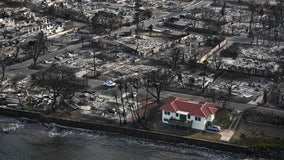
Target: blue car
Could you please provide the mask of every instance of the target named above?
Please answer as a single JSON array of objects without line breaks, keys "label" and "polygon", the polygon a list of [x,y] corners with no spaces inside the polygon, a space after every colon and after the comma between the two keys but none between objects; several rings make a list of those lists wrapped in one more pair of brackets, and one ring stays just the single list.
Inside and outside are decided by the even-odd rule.
[{"label": "blue car", "polygon": [[214,131],[218,132],[221,131],[221,127],[217,125],[211,125],[207,127],[207,130]]}]

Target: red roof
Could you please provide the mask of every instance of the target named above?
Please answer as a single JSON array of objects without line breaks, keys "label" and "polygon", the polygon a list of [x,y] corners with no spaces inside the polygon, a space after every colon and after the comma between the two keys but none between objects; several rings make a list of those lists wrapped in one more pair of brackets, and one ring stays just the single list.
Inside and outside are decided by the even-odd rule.
[{"label": "red roof", "polygon": [[206,117],[206,118],[211,114],[215,114],[218,109],[217,109],[215,104],[207,102],[198,103],[190,102],[188,99],[175,97],[171,97],[161,108],[160,106],[160,110],[164,110],[172,112],[177,112],[179,111],[188,112],[190,116],[191,115],[202,117]]}]

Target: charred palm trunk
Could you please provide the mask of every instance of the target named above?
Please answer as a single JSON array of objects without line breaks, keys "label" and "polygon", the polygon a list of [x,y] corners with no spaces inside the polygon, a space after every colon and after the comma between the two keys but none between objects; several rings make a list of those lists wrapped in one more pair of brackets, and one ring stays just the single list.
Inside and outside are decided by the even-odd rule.
[{"label": "charred palm trunk", "polygon": [[136,90],[136,95],[137,93],[136,98],[136,112],[138,120],[139,123],[141,120],[140,114],[139,110],[140,111],[138,104],[138,87]]},{"label": "charred palm trunk", "polygon": [[93,64],[94,63],[93,67],[94,71],[94,79],[96,76],[96,57],[94,52]]},{"label": "charred palm trunk", "polygon": [[53,86],[52,88],[53,92],[52,95],[53,93],[52,100],[52,112],[56,113],[54,112],[56,112],[56,107],[57,99],[60,95],[60,91],[61,89],[56,86]]},{"label": "charred palm trunk", "polygon": [[120,88],[119,86],[121,97],[120,96],[121,100],[121,101],[123,109],[123,124],[126,125],[127,124],[126,115],[125,106],[123,96],[123,88],[122,84],[120,84]]},{"label": "charred palm trunk", "polygon": [[147,77],[147,82],[146,95],[146,102],[144,111],[143,118],[144,120],[146,118],[146,114],[148,106],[148,101],[149,95],[148,91],[149,93],[149,74]]},{"label": "charred palm trunk", "polygon": [[157,101],[159,104],[160,100],[161,87],[162,86],[158,85],[156,87]]},{"label": "charred palm trunk", "polygon": [[5,76],[6,62],[6,61],[7,60],[3,59],[1,64],[2,72],[2,82],[4,80]]},{"label": "charred palm trunk", "polygon": [[[136,101],[135,109],[134,114],[135,112],[136,121],[137,119],[139,123],[141,120],[139,112],[140,110],[138,104],[138,93],[139,85],[139,81],[137,80],[136,95],[136,97],[135,97],[133,93],[133,89],[131,86],[131,92],[133,95],[132,94],[133,102]],[[135,98],[137,99],[135,101],[134,98]]]},{"label": "charred palm trunk", "polygon": [[[137,111],[137,105],[133,104],[132,108],[133,116],[134,117],[133,120],[136,120],[134,121],[138,120]],[[131,96],[132,102],[134,102],[133,89],[131,85],[130,88],[130,93],[132,94],[128,94],[132,96],[132,98]]]},{"label": "charred palm trunk", "polygon": [[128,106],[131,113],[132,118],[132,122],[134,125],[136,121],[134,113],[134,109],[132,108],[134,108],[133,104],[129,104],[129,106]]},{"label": "charred palm trunk", "polygon": [[122,124],[122,122],[121,115],[119,107],[117,98],[117,94],[115,94],[116,103],[117,109],[117,110],[119,117],[120,127]]},{"label": "charred palm trunk", "polygon": [[202,95],[205,96],[205,72],[206,66],[207,65],[203,64],[203,72],[202,85]]}]

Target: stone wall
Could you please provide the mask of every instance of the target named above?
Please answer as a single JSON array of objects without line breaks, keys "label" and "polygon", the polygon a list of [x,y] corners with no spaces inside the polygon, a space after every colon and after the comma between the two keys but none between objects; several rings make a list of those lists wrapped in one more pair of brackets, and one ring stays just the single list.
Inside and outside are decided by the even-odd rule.
[{"label": "stone wall", "polygon": [[169,48],[171,48],[177,44],[179,44],[183,41],[188,40],[186,39],[190,39],[191,35],[186,35],[188,36],[185,36],[179,39],[165,43],[156,47],[155,47],[148,51],[144,52],[144,57],[146,57],[151,54],[154,54],[152,55],[159,53],[159,52]]},{"label": "stone wall", "polygon": [[215,52],[221,48],[226,45],[227,41],[226,39],[224,40],[219,44],[217,45],[206,54],[197,61],[197,63],[202,63],[215,53],[217,53]]},{"label": "stone wall", "polygon": [[153,131],[124,127],[106,124],[92,122],[74,120],[68,119],[64,119],[41,114],[42,113],[21,110],[6,108],[0,108],[0,114],[2,115],[16,117],[24,117],[33,119],[37,120],[41,122],[51,123],[55,123],[61,125],[77,128],[81,128],[94,130],[98,130],[110,132],[118,133],[130,136],[148,139],[158,140],[167,142],[172,143],[182,143],[190,145],[195,145],[203,147],[209,147],[215,150],[220,150],[224,151],[240,153],[249,154],[250,152],[248,148],[246,147],[234,145],[218,142],[214,142],[210,141],[191,138],[184,137],[171,134],[162,133]]}]

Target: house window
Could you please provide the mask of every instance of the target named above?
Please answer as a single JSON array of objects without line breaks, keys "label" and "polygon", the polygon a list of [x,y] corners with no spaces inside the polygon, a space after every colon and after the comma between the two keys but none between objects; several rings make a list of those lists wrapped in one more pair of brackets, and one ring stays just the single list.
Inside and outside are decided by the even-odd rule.
[{"label": "house window", "polygon": [[197,117],[196,115],[195,120],[196,121],[201,121],[201,117]]},{"label": "house window", "polygon": [[168,121],[170,119],[164,118],[164,121]]},{"label": "house window", "polygon": [[170,112],[168,111],[164,111],[165,116],[166,115],[170,115]]},{"label": "house window", "polygon": [[187,118],[190,119],[191,117],[192,116],[188,115]]},{"label": "house window", "polygon": [[178,115],[180,114],[176,113],[176,117],[180,116]]}]

